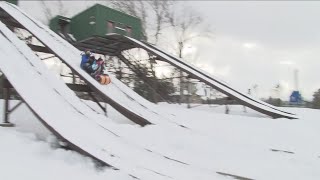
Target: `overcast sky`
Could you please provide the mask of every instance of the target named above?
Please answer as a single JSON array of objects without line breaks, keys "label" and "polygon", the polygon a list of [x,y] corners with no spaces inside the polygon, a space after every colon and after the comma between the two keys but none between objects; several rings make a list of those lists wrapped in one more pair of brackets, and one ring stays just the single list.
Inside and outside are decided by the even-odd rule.
[{"label": "overcast sky", "polygon": [[[273,1],[269,2],[255,1],[226,2],[212,1],[186,1],[206,19],[206,23],[211,24],[214,35],[214,40],[197,40],[190,49],[199,53],[199,58],[196,63],[211,73],[227,82],[234,87],[239,89],[245,92],[254,85],[258,84],[258,89],[257,93],[258,97],[268,97],[274,95],[273,88],[280,83],[282,87],[281,99],[287,100],[291,92],[294,88],[294,69],[298,69],[299,73],[299,89],[306,100],[311,100],[313,92],[320,88],[319,71],[320,73],[320,2],[313,1],[309,2],[286,1],[280,2]],[[20,1],[20,6],[30,14],[39,19],[44,21],[44,16],[41,10],[39,2],[25,1]],[[91,6],[95,2],[81,1],[77,2],[67,1],[68,13],[71,16],[87,7]]]}]

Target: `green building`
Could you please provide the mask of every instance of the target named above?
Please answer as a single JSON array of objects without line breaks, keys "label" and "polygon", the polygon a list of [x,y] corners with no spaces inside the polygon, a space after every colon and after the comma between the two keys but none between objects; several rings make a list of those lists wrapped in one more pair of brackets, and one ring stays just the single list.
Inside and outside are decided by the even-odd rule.
[{"label": "green building", "polygon": [[72,35],[71,36],[72,32],[70,31],[70,27],[71,19],[58,15],[50,20],[50,22],[49,26],[51,30],[52,30],[69,41],[76,41]]},{"label": "green building", "polygon": [[13,4],[18,5],[18,0],[4,0],[6,1]]},{"label": "green building", "polygon": [[102,37],[109,33],[115,33],[132,37],[139,40],[142,38],[142,28],[140,19],[110,8],[99,4],[95,4],[95,5],[83,11],[71,18],[67,18],[62,16],[57,16],[51,20],[49,25],[52,30],[68,39],[72,39],[75,41],[81,41],[91,37],[98,36]]}]

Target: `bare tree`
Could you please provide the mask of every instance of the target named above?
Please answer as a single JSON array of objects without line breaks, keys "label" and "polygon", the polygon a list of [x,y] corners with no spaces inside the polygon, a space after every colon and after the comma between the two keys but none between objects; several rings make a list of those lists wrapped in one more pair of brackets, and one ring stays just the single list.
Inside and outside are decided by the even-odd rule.
[{"label": "bare tree", "polygon": [[[202,37],[210,38],[211,36],[211,32],[209,26],[205,27],[200,27],[204,24],[202,17],[190,8],[184,7],[182,11],[178,11],[170,10],[172,11],[167,11],[166,16],[172,28],[175,35],[175,37],[178,49],[177,53],[179,57],[179,58],[183,58],[183,51],[185,47],[186,43],[188,43],[194,39]],[[181,101],[183,96],[184,84],[185,83],[183,78],[184,74],[181,70],[177,70],[179,71],[180,81],[180,103]]]},{"label": "bare tree", "polygon": [[154,0],[150,1],[146,1],[149,5],[151,8],[152,12],[154,12],[155,20],[155,31],[153,35],[152,35],[155,39],[155,44],[157,44],[159,39],[159,36],[161,32],[165,27],[165,26],[168,21],[165,15],[169,13],[172,9],[174,2],[167,0],[157,1],[159,0]]},{"label": "bare tree", "polygon": [[174,1],[166,0],[159,1],[157,0],[143,1],[145,0],[129,1],[121,1],[113,0],[112,2],[111,0],[111,5],[115,8],[120,11],[131,15],[137,17],[141,19],[142,29],[144,38],[147,40],[151,38],[154,38],[154,44],[157,44],[162,30],[167,27],[169,26],[168,21],[166,17],[166,13],[167,15],[169,10],[170,12],[175,2]]},{"label": "bare tree", "polygon": [[187,7],[185,7],[180,11],[167,11],[166,17],[168,20],[172,28],[176,41],[178,49],[178,55],[181,59],[183,56],[183,49],[185,48],[185,44],[197,38],[211,38],[212,34],[209,26],[202,26],[205,25],[202,17],[193,10]]},{"label": "bare tree", "polygon": [[[41,1],[40,0],[41,6],[46,18],[46,23],[49,23],[50,21],[54,16],[55,15],[60,15],[65,16],[67,13],[68,12],[63,3],[62,0],[59,0],[55,1],[55,5],[53,6],[48,5],[48,3],[53,3],[53,1],[48,1],[42,0]],[[53,8],[51,7],[57,7],[58,11],[55,13]]]},{"label": "bare tree", "polygon": [[58,14],[64,16],[68,13],[68,11],[65,7],[62,1],[60,0],[57,1],[58,7]]},{"label": "bare tree", "polygon": [[146,2],[142,0],[134,1],[121,1],[113,0],[110,2],[112,7],[120,11],[136,17],[140,18],[142,27],[142,34],[147,41],[147,35],[146,31],[148,14],[147,11],[146,6]]},{"label": "bare tree", "polygon": [[[197,38],[204,37],[211,37],[211,32],[209,26],[203,28],[204,22],[200,15],[198,14],[190,8],[185,7],[181,9],[176,7],[181,7],[181,4],[176,1],[163,0],[161,1],[155,0],[145,1],[141,0],[133,1],[112,1],[112,6],[117,9],[121,11],[140,18],[141,20],[143,31],[144,36],[149,38],[148,39],[150,43],[150,39],[154,39],[154,44],[158,45],[160,37],[166,37],[166,39],[173,36],[173,42],[170,44],[175,44],[178,48],[177,54],[181,58],[183,58],[183,52],[186,47],[186,44]],[[183,91],[185,86],[183,81],[184,73],[180,70],[173,70],[179,73],[180,79],[180,103],[183,95]],[[153,72],[153,69],[150,70]]]},{"label": "bare tree", "polygon": [[39,1],[41,2],[42,9],[45,15],[46,19],[46,23],[47,23],[51,20],[53,16],[52,9],[48,7],[48,6],[44,0]]}]

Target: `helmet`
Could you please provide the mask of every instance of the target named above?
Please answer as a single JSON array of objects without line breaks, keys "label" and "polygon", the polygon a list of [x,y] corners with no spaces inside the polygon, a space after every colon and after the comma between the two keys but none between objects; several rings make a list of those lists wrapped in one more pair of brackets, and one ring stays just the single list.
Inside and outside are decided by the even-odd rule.
[{"label": "helmet", "polygon": [[91,55],[91,52],[88,50],[86,50],[85,53],[87,55]]}]

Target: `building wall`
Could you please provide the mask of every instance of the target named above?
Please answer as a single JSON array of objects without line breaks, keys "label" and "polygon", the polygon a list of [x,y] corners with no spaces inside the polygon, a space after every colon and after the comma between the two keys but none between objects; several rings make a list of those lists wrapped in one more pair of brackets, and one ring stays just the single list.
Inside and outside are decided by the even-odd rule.
[{"label": "building wall", "polygon": [[[111,32],[130,36],[137,39],[141,39],[141,23],[140,19],[115,10],[99,4],[97,4],[75,16],[71,20],[71,32],[78,41],[85,39],[91,36],[96,35],[103,36]],[[108,30],[108,22],[112,22],[114,24],[114,28],[112,31]],[[127,34],[126,29],[131,27],[131,35]],[[90,24],[90,22],[95,22],[94,24]],[[123,30],[120,29],[125,29]]]},{"label": "building wall", "polygon": [[[71,19],[71,27],[70,25],[71,32],[77,40],[77,41],[85,39],[93,35],[98,35],[96,31],[97,27],[96,19],[97,15],[97,6],[94,6],[78,14]],[[96,22],[93,24],[89,22],[91,22]]]},{"label": "building wall", "polygon": [[49,25],[50,29],[57,33],[59,29],[59,25],[58,22],[59,16],[55,16],[57,17],[52,18],[49,23]]},{"label": "building wall", "polygon": [[18,0],[4,0],[6,1],[13,4],[18,5]]},{"label": "building wall", "polygon": [[[70,19],[59,15],[55,17],[50,20],[49,25],[50,29],[57,33],[60,32],[62,33],[65,32],[69,33],[70,31],[70,25],[67,23],[69,20]],[[64,23],[64,25],[60,24],[58,23]],[[63,28],[65,29],[60,29]]]},{"label": "building wall", "polygon": [[[97,34],[101,35],[102,36],[108,33],[116,33],[124,35],[127,35],[137,39],[141,39],[141,23],[140,19],[118,11],[101,5],[96,5],[98,6],[97,11]],[[114,28],[111,32],[109,28],[108,30],[108,22],[110,22],[114,23]],[[126,32],[127,28],[131,28],[131,35]]]},{"label": "building wall", "polygon": [[[136,17],[128,15],[119,11],[110,8],[99,4],[97,4],[83,11],[71,18],[71,22],[68,28],[69,32],[75,37],[77,41],[80,41],[96,35],[100,36],[104,36],[108,33],[116,33],[129,36],[140,40],[142,37],[142,28],[140,19]],[[58,16],[50,20],[50,28],[57,33],[59,32],[60,28],[59,21],[59,17],[63,16]],[[107,28],[110,27],[110,22],[114,28]],[[130,31],[130,33],[127,32]]]}]

